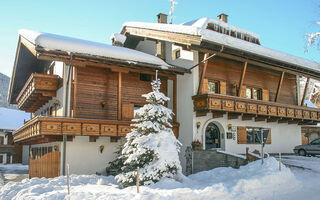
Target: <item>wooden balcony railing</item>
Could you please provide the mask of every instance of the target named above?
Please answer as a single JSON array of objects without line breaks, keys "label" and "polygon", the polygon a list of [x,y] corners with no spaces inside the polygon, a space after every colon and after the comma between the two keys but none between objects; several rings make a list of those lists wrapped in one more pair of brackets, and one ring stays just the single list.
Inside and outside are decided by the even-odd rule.
[{"label": "wooden balcony railing", "polygon": [[58,76],[56,75],[39,74],[33,73],[31,75],[21,91],[20,92],[16,100],[19,109],[28,112],[34,112],[40,108],[43,105],[55,96],[56,96],[56,92],[58,88]]},{"label": "wooden balcony railing", "polygon": [[320,109],[310,108],[305,107],[301,106],[297,106],[265,101],[259,100],[248,99],[239,97],[230,96],[218,94],[203,94],[194,96],[193,95],[194,109],[198,116],[206,115],[209,112],[213,112],[213,116],[221,116],[221,114],[228,113],[228,118],[231,119],[237,118],[240,115],[242,115],[244,120],[248,120],[254,117],[256,121],[263,121],[267,119],[268,122],[273,122],[278,121],[279,123],[283,123],[287,122],[292,124],[297,123],[301,124],[306,123],[310,124],[320,122]]},{"label": "wooden balcony railing", "polygon": [[[130,132],[132,127],[129,125],[133,122],[129,121],[103,120],[84,119],[76,118],[49,117],[39,116],[30,120],[20,128],[13,133],[14,142],[19,142],[26,141],[33,138],[44,138],[47,136],[60,136],[64,135],[73,136],[100,136],[121,137],[126,136],[126,134]],[[173,130],[177,138],[178,137],[179,131],[179,124],[174,123],[173,126]]]}]

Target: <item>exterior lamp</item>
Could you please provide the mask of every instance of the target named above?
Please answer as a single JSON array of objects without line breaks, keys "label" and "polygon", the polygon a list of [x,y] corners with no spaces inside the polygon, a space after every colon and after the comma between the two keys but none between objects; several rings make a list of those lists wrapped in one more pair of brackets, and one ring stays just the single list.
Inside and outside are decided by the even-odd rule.
[{"label": "exterior lamp", "polygon": [[104,149],[104,145],[100,145],[99,147],[100,151],[100,153],[102,153]]}]

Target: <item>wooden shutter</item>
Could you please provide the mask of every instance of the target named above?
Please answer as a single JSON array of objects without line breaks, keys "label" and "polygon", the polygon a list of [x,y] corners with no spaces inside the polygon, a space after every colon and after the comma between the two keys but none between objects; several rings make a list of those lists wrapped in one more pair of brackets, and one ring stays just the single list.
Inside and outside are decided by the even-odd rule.
[{"label": "wooden shutter", "polygon": [[269,98],[269,90],[267,89],[262,89],[262,100],[267,101],[271,100]]},{"label": "wooden shutter", "polygon": [[122,120],[129,120],[133,119],[134,115],[134,104],[122,104]]},{"label": "wooden shutter", "polygon": [[200,94],[203,94],[208,93],[208,79],[206,79],[204,78],[202,82],[201,89],[200,90]]},{"label": "wooden shutter", "polygon": [[240,90],[240,97],[244,97],[245,99],[246,95],[246,86],[243,85]]},{"label": "wooden shutter", "polygon": [[221,94],[227,95],[226,94],[226,82],[224,81],[220,81],[219,83],[220,89],[219,87],[220,93]]},{"label": "wooden shutter", "polygon": [[266,141],[266,144],[271,144],[271,130],[272,129],[268,128],[269,132],[268,137]]},{"label": "wooden shutter", "polygon": [[247,142],[247,136],[246,127],[242,126],[238,126],[237,129],[237,138],[238,144],[246,144]]}]

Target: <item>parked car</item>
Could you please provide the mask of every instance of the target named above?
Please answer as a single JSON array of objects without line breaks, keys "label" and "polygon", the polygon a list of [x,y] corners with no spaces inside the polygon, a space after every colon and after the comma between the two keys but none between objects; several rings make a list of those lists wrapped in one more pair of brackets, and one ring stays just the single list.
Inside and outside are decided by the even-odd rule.
[{"label": "parked car", "polygon": [[296,146],[294,149],[295,154],[297,154],[301,156],[312,155],[320,155],[320,138],[314,140],[308,144],[300,145]]}]

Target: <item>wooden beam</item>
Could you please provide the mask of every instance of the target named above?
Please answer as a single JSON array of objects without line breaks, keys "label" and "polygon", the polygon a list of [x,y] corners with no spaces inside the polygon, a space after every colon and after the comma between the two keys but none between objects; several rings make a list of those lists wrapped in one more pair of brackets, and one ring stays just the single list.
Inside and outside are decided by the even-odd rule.
[{"label": "wooden beam", "polygon": [[301,106],[305,105],[304,104],[304,102],[306,95],[309,84],[310,78],[307,78],[307,79],[304,90],[301,102]]},{"label": "wooden beam", "polygon": [[121,120],[122,118],[121,114],[122,112],[121,108],[122,110],[122,72],[118,72],[118,115],[117,113],[118,117],[118,120]]},{"label": "wooden beam", "polygon": [[255,115],[249,114],[242,114],[242,121],[252,120],[252,119],[254,116]]},{"label": "wooden beam", "polygon": [[212,118],[222,118],[225,113],[226,112],[220,111],[213,111],[212,114]]},{"label": "wooden beam", "polygon": [[299,122],[299,120],[290,120],[289,119],[288,124],[298,124]]},{"label": "wooden beam", "polygon": [[200,117],[205,116],[207,115],[207,111],[200,111],[202,112],[198,111],[196,113],[196,117]]},{"label": "wooden beam", "polygon": [[228,120],[234,119],[238,119],[238,117],[242,114],[240,113],[235,113],[229,112],[227,113],[228,115]]},{"label": "wooden beam", "polygon": [[268,118],[267,119],[267,123],[276,122],[277,122],[279,118],[277,117],[270,117]]},{"label": "wooden beam", "polygon": [[275,101],[276,103],[280,94],[282,84],[284,77],[285,72],[281,72],[280,80],[279,81],[277,90],[275,98],[274,102]]},{"label": "wooden beam", "polygon": [[177,76],[175,76],[175,79],[173,81],[173,106],[174,118],[174,122],[178,121],[177,120]]},{"label": "wooden beam", "polygon": [[238,93],[237,96],[240,97],[241,90],[244,80],[244,79],[246,72],[248,62],[246,61],[244,64],[243,68],[239,82],[238,92],[237,90]]},{"label": "wooden beam", "polygon": [[206,58],[209,57],[209,53],[206,53],[204,57],[204,60],[206,60],[204,64],[203,63],[203,67],[201,75],[199,82],[198,90],[197,92],[198,96],[200,94],[200,90],[202,86],[203,79],[204,79],[208,63],[208,59],[207,61]]},{"label": "wooden beam", "polygon": [[286,119],[280,119],[279,118],[278,123],[286,123],[290,120]]},{"label": "wooden beam", "polygon": [[268,117],[266,116],[258,116],[256,117],[255,118],[255,122],[266,121],[264,120]]}]

